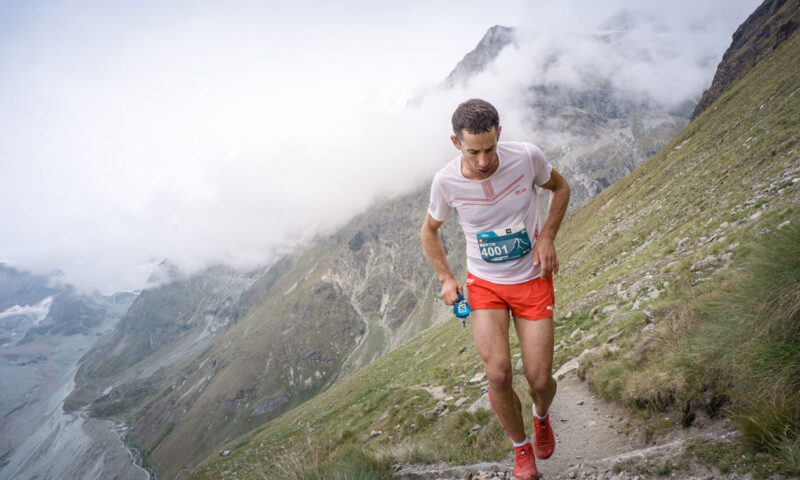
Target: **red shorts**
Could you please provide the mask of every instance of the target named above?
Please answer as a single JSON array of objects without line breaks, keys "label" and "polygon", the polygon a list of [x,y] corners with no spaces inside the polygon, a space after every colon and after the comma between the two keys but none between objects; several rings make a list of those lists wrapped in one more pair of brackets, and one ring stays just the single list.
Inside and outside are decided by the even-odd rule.
[{"label": "red shorts", "polygon": [[493,283],[474,276],[468,272],[467,277],[467,297],[471,309],[511,309],[514,317],[529,320],[537,320],[554,316],[554,294],[552,274],[546,279],[538,278],[519,284],[506,285]]}]

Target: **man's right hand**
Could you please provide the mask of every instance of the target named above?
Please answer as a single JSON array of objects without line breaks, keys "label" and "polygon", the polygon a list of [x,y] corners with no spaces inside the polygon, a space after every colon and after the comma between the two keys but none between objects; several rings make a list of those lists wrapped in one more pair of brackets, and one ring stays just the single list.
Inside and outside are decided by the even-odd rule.
[{"label": "man's right hand", "polygon": [[429,212],[422,226],[420,234],[423,247],[425,253],[433,267],[442,286],[441,295],[443,302],[447,305],[453,305],[458,299],[458,293],[463,293],[462,287],[456,280],[448,265],[444,248],[439,232],[442,222],[434,219]]},{"label": "man's right hand", "polygon": [[463,287],[452,277],[442,282],[441,298],[446,305],[452,305],[459,300],[458,293],[461,293],[463,296]]}]

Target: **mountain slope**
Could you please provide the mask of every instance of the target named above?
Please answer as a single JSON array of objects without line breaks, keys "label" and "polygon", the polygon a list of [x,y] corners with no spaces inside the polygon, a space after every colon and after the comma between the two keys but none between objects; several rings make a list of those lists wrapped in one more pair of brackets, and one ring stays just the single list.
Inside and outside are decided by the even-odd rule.
[{"label": "mountain slope", "polygon": [[[83,478],[98,478],[110,471],[120,472],[128,469],[113,461],[123,455],[130,466],[127,452],[122,445],[108,446],[106,457],[87,460],[65,458],[65,451],[80,452],[90,451],[92,445],[103,445],[112,434],[106,429],[91,428],[88,421],[64,415],[61,403],[72,388],[72,382],[79,360],[99,337],[112,331],[135,297],[134,293],[119,293],[107,296],[81,294],[69,285],[59,284],[58,278],[39,277],[0,264],[0,383],[3,387],[0,391],[0,478],[42,478],[53,471],[58,476],[69,467],[75,476]],[[80,432],[79,438],[74,437],[75,432]]]},{"label": "mountain slope", "polygon": [[[302,403],[346,375],[402,344],[447,310],[437,300],[438,287],[418,244],[418,229],[427,205],[427,193],[421,190],[392,200],[385,199],[334,234],[320,238],[272,267],[263,278],[226,294],[226,275],[212,278],[192,277],[144,292],[116,333],[89,358],[78,379],[84,386],[73,406],[93,401],[92,414],[124,419],[131,424],[128,440],[141,449],[157,471],[169,475],[191,464],[222,443]],[[607,80],[598,79],[580,90],[550,85],[533,85],[526,101],[532,131],[543,132],[530,138],[541,145],[573,184],[573,206],[582,204],[661,148],[687,121],[648,101],[633,101],[613,89]],[[510,30],[496,26],[456,68],[465,81],[492,61],[508,44]],[[453,221],[446,224],[443,234],[455,273],[463,273],[463,237]],[[467,69],[467,57],[481,60]],[[187,444],[183,438],[201,438],[194,445]],[[113,387],[98,399],[95,393]]]},{"label": "mountain slope", "polygon": [[[669,325],[669,306],[733,272],[751,244],[781,225],[800,223],[800,134],[796,125],[800,124],[800,36],[793,36],[720,97],[714,105],[679,134],[668,146],[565,220],[557,241],[563,269],[558,278],[558,312],[570,312],[557,318],[557,365],[578,359],[579,353],[600,347],[594,361],[612,360],[635,350],[647,341],[648,324]],[[217,478],[223,474],[246,478],[288,478],[293,463],[309,458],[334,468],[328,459],[338,457],[346,466],[367,441],[376,462],[445,460],[463,462],[504,457],[508,444],[492,414],[485,410],[468,411],[467,407],[482,397],[481,380],[469,381],[482,368],[466,332],[453,319],[435,325],[388,355],[336,383],[332,388],[231,445],[232,456],[210,459],[193,478]]]},{"label": "mountain slope", "polygon": [[576,210],[606,188],[629,173],[666,144],[688,123],[688,119],[654,102],[646,100],[633,100],[637,96],[615,90],[607,79],[586,80],[590,84],[582,88],[567,88],[551,84],[531,86],[528,99],[529,113],[527,121],[531,126],[533,141],[541,147],[548,158],[571,185],[570,212]]},{"label": "mountain slope", "polygon": [[[335,233],[316,240],[296,254],[278,262],[246,290],[237,297],[223,286],[241,284],[234,272],[207,273],[143,292],[114,334],[90,355],[78,377],[85,385],[83,391],[96,392],[98,385],[115,387],[99,398],[90,398],[92,414],[126,418],[131,427],[127,440],[141,449],[159,472],[170,475],[195,461],[220,444],[307,400],[340,378],[399,345],[430,324],[433,311],[442,309],[430,292],[437,290],[418,242],[418,228],[427,207],[427,196],[420,191],[379,203]],[[448,250],[464,240],[452,221],[442,230]],[[452,258],[454,268],[459,268],[461,258]],[[198,442],[186,443],[184,438],[198,438]]]},{"label": "mountain slope", "polygon": [[768,0],[761,4],[741,26],[734,32],[732,45],[725,53],[718,67],[711,86],[704,94],[695,108],[692,119],[697,117],[731,85],[749,71],[765,56],[778,47],[781,43],[790,38],[800,25],[800,3],[796,0]]},{"label": "mountain slope", "polygon": [[481,72],[488,66],[507,45],[511,44],[514,40],[515,33],[514,29],[506,26],[496,25],[490,28],[475,48],[471,51],[467,53],[446,78],[443,83],[443,87],[448,89],[458,85],[464,86],[472,77]]},{"label": "mountain slope", "polygon": [[141,397],[157,388],[158,383],[173,375],[207,346],[246,311],[248,304],[242,293],[258,278],[256,273],[241,273],[225,267],[211,267],[188,279],[182,279],[173,271],[173,279],[164,285],[142,291],[124,315],[113,332],[99,341],[85,356],[76,377],[76,386],[65,404],[66,411],[79,409],[96,400],[99,392],[106,391],[104,412],[123,410],[120,404],[131,404],[130,393],[136,392],[135,397]]}]

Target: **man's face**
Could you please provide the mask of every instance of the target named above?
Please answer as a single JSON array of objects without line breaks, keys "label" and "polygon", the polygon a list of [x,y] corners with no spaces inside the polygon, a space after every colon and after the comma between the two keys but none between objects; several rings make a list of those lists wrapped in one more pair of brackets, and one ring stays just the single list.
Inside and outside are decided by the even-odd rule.
[{"label": "man's face", "polygon": [[501,126],[486,132],[474,134],[462,130],[462,138],[460,142],[455,135],[451,135],[451,140],[456,148],[462,152],[462,172],[466,178],[477,180],[482,180],[489,177],[497,170],[499,163],[497,152],[497,144],[499,137]]}]

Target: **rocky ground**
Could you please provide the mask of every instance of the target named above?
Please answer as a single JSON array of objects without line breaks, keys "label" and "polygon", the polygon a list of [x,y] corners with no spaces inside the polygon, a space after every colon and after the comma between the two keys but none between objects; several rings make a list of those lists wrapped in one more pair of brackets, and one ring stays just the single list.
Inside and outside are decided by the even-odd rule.
[{"label": "rocky ground", "polygon": [[[703,437],[724,441],[734,441],[738,434],[723,420],[712,421],[706,418],[700,419],[689,429],[678,428],[661,436],[654,443],[646,444],[644,435],[617,405],[598,399],[571,370],[560,379],[558,394],[551,410],[551,422],[556,433],[557,447],[551,459],[536,461],[542,479],[563,480],[581,479],[594,480],[635,480],[673,478],[705,480],[716,479],[751,479],[753,475],[723,474],[702,463],[686,450],[687,439]],[[440,463],[431,465],[403,464],[394,466],[393,478],[407,480],[464,480],[513,479],[513,460],[510,454],[503,462],[455,466]]]}]

